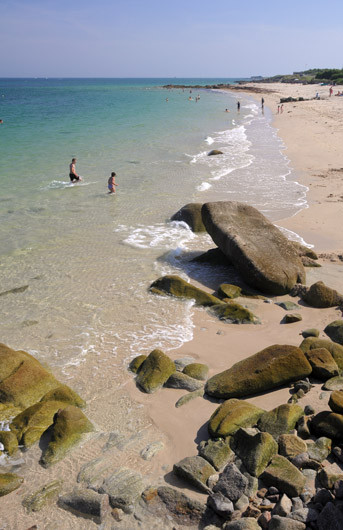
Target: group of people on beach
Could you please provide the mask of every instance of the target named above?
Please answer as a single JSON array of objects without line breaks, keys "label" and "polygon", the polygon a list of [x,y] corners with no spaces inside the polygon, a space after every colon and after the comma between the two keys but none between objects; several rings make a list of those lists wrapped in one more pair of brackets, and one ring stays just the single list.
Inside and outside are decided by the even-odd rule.
[{"label": "group of people on beach", "polygon": [[[79,182],[83,180],[81,176],[77,174],[76,169],[76,158],[72,158],[72,160],[69,166],[69,174],[70,180],[72,183],[77,182]],[[111,174],[108,180],[108,185],[109,194],[115,194],[115,187],[119,185],[115,182],[116,173],[115,172],[111,172]]]}]

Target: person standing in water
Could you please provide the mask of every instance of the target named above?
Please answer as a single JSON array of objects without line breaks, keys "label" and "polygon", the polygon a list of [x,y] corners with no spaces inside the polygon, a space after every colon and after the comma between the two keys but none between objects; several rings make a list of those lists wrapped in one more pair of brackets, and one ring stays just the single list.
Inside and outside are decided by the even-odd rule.
[{"label": "person standing in water", "polygon": [[238,100],[237,105],[237,110],[239,113],[240,109],[240,103]]},{"label": "person standing in water", "polygon": [[76,171],[75,167],[76,163],[76,158],[73,158],[71,163],[69,166],[69,174],[70,180],[71,182],[78,181],[82,181],[82,177],[77,174]]},{"label": "person standing in water", "polygon": [[116,193],[115,189],[116,188],[114,187],[119,185],[115,183],[116,172],[112,172],[111,175],[108,180],[108,186],[109,194],[114,194]]}]

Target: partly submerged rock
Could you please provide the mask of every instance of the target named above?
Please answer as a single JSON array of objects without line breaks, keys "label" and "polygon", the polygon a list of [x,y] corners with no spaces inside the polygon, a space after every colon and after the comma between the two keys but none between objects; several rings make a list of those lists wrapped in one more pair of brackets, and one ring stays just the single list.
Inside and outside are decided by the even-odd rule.
[{"label": "partly submerged rock", "polygon": [[219,155],[223,154],[223,152],[219,150],[215,149],[211,150],[208,154],[208,156],[212,156]]},{"label": "partly submerged rock", "polygon": [[259,323],[259,319],[248,309],[237,303],[232,301],[227,302],[229,303],[223,303],[216,305],[210,306],[209,312],[213,314],[218,318],[223,321],[231,323],[242,324],[247,324],[252,323],[254,324]]},{"label": "partly submerged rock", "polygon": [[305,283],[305,271],[297,252],[291,242],[265,217],[256,209],[244,203],[225,201],[205,203],[202,208],[202,217],[207,230],[213,240],[222,251],[233,263],[247,284],[269,294],[287,294],[296,282]]},{"label": "partly submerged rock", "polygon": [[220,405],[211,416],[208,427],[209,433],[213,438],[221,437],[225,437],[234,433],[241,427],[251,427],[255,425],[260,417],[264,414],[264,410],[259,408],[252,404],[242,400],[234,399],[230,399]]},{"label": "partly submerged rock", "polygon": [[202,232],[207,231],[203,223],[202,218],[201,211],[202,207],[202,203],[188,203],[175,213],[171,218],[172,221],[182,221],[186,223],[190,227],[193,232]]},{"label": "partly submerged rock", "polygon": [[270,433],[273,437],[278,438],[279,435],[289,433],[289,431],[293,430],[300,417],[304,415],[304,411],[299,405],[293,404],[282,404],[274,409],[263,414],[258,423],[258,427],[261,431]]},{"label": "partly submerged rock", "polygon": [[230,446],[230,440],[226,439],[221,439],[213,440],[209,439],[209,440],[200,442],[199,447],[199,455],[208,461],[216,470],[220,470],[229,462],[234,461],[235,455]]},{"label": "partly submerged rock", "polygon": [[210,378],[206,383],[205,390],[207,394],[220,398],[242,397],[269,390],[290,382],[300,379],[309,375],[313,371],[303,352],[298,347],[287,345],[273,345],[237,363],[227,370]]},{"label": "partly submerged rock", "polygon": [[145,488],[145,484],[141,474],[126,467],[121,467],[104,480],[103,484],[99,489],[99,493],[106,493],[110,498],[110,503],[113,508],[121,508],[127,513],[132,513],[135,505]]},{"label": "partly submerged rock", "polygon": [[324,332],[329,336],[331,340],[341,345],[343,345],[343,321],[341,320],[337,320],[332,322],[325,327]]},{"label": "partly submerged rock", "polygon": [[160,349],[156,349],[152,351],[144,362],[139,371],[136,381],[138,386],[143,389],[147,393],[151,393],[155,392],[162,387],[176,370],[174,362],[165,354]]},{"label": "partly submerged rock", "polygon": [[190,261],[198,263],[203,263],[208,265],[219,266],[223,267],[232,266],[232,263],[218,247],[211,249],[197,256]]},{"label": "partly submerged rock", "polygon": [[26,508],[28,512],[35,512],[39,511],[48,505],[52,503],[57,500],[60,491],[62,487],[62,482],[58,480],[54,480],[40,488],[36,491],[28,495],[23,499],[22,504]]},{"label": "partly submerged rock", "polygon": [[58,504],[63,508],[77,515],[92,519],[99,525],[105,517],[110,511],[110,509],[107,495],[101,495],[98,493],[89,489],[84,489],[76,486],[73,491],[60,497]]},{"label": "partly submerged rock", "polygon": [[0,473],[0,497],[4,496],[19,488],[22,483],[23,483],[24,479],[21,477],[15,474],[11,473]]},{"label": "partly submerged rock", "polygon": [[184,458],[173,466],[173,470],[176,475],[184,479],[188,482],[195,486],[202,491],[209,493],[209,489],[207,485],[207,481],[210,476],[216,473],[215,468],[206,460],[200,456],[193,456]]},{"label": "partly submerged rock", "polygon": [[53,426],[52,427],[51,440],[48,445],[41,458],[41,462],[44,467],[47,467],[61,460],[70,449],[80,442],[83,434],[93,431],[93,427],[91,423],[79,408],[72,405],[67,405],[67,407],[56,413]]},{"label": "partly submerged rock", "polygon": [[183,373],[193,378],[201,381],[205,381],[207,378],[209,370],[209,368],[207,365],[200,363],[192,363],[188,365],[183,369]]},{"label": "partly submerged rock", "polygon": [[60,386],[46,393],[41,400],[41,402],[52,401],[58,401],[67,403],[76,406],[83,409],[86,405],[85,401],[74,391],[66,385],[60,385]]},{"label": "partly submerged rock", "polygon": [[333,307],[339,305],[343,302],[343,296],[335,290],[328,287],[321,281],[319,281],[314,284],[303,294],[302,298],[306,303],[312,307],[320,308],[324,308]]},{"label": "partly submerged rock", "polygon": [[331,354],[340,369],[343,370],[343,346],[332,341],[327,339],[319,339],[315,337],[309,337],[304,339],[300,345],[300,347],[304,352],[308,352],[310,350],[318,348],[326,348]]},{"label": "partly submerged rock", "polygon": [[161,277],[152,283],[149,289],[152,293],[162,295],[171,295],[180,298],[192,299],[195,300],[196,305],[203,306],[210,306],[222,303],[218,298],[192,285],[184,280],[180,277],[175,275],[167,275],[162,277]]},{"label": "partly submerged rock", "polygon": [[337,364],[329,351],[325,348],[314,348],[304,353],[309,362],[312,368],[312,375],[320,380],[325,381],[330,378],[337,376],[339,374],[339,370]]},{"label": "partly submerged rock", "polygon": [[241,428],[234,435],[233,445],[235,453],[239,456],[248,472],[252,475],[258,477],[264,470],[272,459],[278,452],[278,444],[269,433],[256,431],[258,429],[245,429]]},{"label": "partly submerged rock", "polygon": [[271,464],[269,465],[261,476],[261,478],[266,485],[276,487],[281,493],[286,493],[290,498],[300,496],[304,488],[306,480],[305,476],[292,464],[288,460],[288,459],[280,455],[276,455],[272,460]]}]

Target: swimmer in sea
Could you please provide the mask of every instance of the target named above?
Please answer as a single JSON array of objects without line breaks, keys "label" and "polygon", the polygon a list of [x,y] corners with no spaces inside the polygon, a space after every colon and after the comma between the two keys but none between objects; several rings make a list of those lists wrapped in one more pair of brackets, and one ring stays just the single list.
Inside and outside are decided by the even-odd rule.
[{"label": "swimmer in sea", "polygon": [[82,181],[82,177],[78,175],[77,175],[75,167],[76,162],[76,158],[73,158],[71,163],[69,166],[69,174],[70,180],[71,182],[78,181]]},{"label": "swimmer in sea", "polygon": [[115,179],[116,173],[114,172],[112,172],[111,175],[108,180],[108,186],[109,194],[115,194],[116,192],[114,187],[119,185],[115,183]]}]

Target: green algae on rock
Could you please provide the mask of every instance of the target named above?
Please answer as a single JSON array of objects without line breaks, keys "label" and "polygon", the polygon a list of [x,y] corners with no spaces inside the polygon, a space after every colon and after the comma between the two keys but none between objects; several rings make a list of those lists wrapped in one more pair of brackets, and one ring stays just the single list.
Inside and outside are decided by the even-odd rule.
[{"label": "green algae on rock", "polygon": [[302,331],[302,335],[304,338],[313,337],[318,337],[320,332],[317,328],[309,328],[307,329]]},{"label": "green algae on rock", "polygon": [[268,466],[260,477],[267,486],[275,486],[280,492],[284,493],[290,497],[298,497],[303,492],[306,481],[306,477],[286,458],[280,455],[274,456],[270,465]]},{"label": "green algae on rock", "polygon": [[136,383],[141,388],[147,393],[151,393],[155,392],[162,387],[176,370],[174,362],[159,349],[154,349],[149,355],[141,367],[137,376]]},{"label": "green algae on rock", "polygon": [[205,391],[208,395],[226,399],[234,397],[242,397],[269,390],[290,382],[298,380],[309,375],[313,371],[302,350],[294,346],[288,345],[273,345],[235,364],[231,368],[212,377],[208,380],[205,387]]},{"label": "green algae on rock", "polygon": [[18,475],[11,473],[0,473],[0,497],[6,495],[19,488],[23,482],[24,480],[23,478],[18,476]]},{"label": "green algae on rock", "polygon": [[265,411],[248,402],[237,399],[229,399],[220,405],[210,417],[208,428],[210,435],[215,438],[221,437],[225,437],[234,433],[241,427],[250,427],[254,426]]},{"label": "green algae on rock", "polygon": [[307,447],[306,443],[299,437],[293,434],[283,434],[278,437],[279,453],[280,455],[290,459],[293,458],[299,454],[303,453],[307,451]]},{"label": "green algae on rock", "polygon": [[130,362],[129,369],[134,373],[138,373],[142,365],[147,358],[147,356],[142,354],[136,357]]},{"label": "green algae on rock", "polygon": [[[343,414],[343,391],[339,390],[336,390],[331,393],[329,401],[329,406],[333,412],[340,414]],[[0,436],[0,440],[1,442],[1,438]],[[1,437],[1,432],[0,435]]]},{"label": "green algae on rock", "polygon": [[241,428],[234,434],[233,445],[235,453],[239,456],[248,472],[255,477],[259,477],[272,459],[278,452],[278,444],[269,433],[263,432],[258,432],[257,429],[245,429]]},{"label": "green algae on rock", "polygon": [[46,484],[35,492],[25,497],[22,503],[28,512],[35,512],[39,511],[48,505],[52,503],[57,499],[62,486],[62,481],[56,480]]},{"label": "green algae on rock", "polygon": [[179,210],[171,217],[171,221],[182,221],[186,223],[191,229],[194,233],[201,232],[205,232],[206,229],[203,223],[201,213],[202,203],[188,203]]},{"label": "green algae on rock", "polygon": [[313,417],[310,425],[311,431],[315,433],[318,436],[322,436],[337,440],[343,440],[343,415],[339,414],[329,411],[322,411]]},{"label": "green algae on rock", "polygon": [[164,386],[168,388],[181,389],[188,390],[186,391],[192,392],[204,387],[204,382],[200,380],[191,377],[181,372],[175,371],[168,379],[165,383]]},{"label": "green algae on rock", "polygon": [[319,281],[309,287],[302,296],[303,301],[312,307],[320,308],[324,308],[333,307],[339,305],[343,302],[343,296],[335,290],[328,287],[321,281]]},{"label": "green algae on rock", "polygon": [[203,397],[204,393],[204,388],[202,387],[197,390],[190,392],[185,395],[184,395],[175,403],[175,407],[178,408],[188,403],[194,399],[198,397]]},{"label": "green algae on rock", "polygon": [[341,320],[337,320],[332,322],[325,327],[324,332],[329,336],[331,340],[341,345],[343,345],[343,321]]},{"label": "green algae on rock", "polygon": [[187,365],[186,365],[184,369],[183,368],[183,373],[193,378],[198,380],[205,381],[207,378],[209,370],[209,368],[207,365],[200,363],[191,363]]},{"label": "green algae on rock", "polygon": [[302,315],[298,313],[293,313],[291,314],[286,314],[283,320],[285,324],[288,324],[298,322],[302,320]]},{"label": "green algae on rock", "polygon": [[162,295],[171,295],[179,298],[183,298],[195,300],[196,305],[203,306],[210,306],[220,304],[221,302],[218,298],[192,285],[177,275],[168,275],[161,277],[152,283],[149,289],[152,293]]},{"label": "green algae on rock", "polygon": [[47,467],[61,460],[70,449],[80,442],[83,434],[93,431],[93,426],[91,423],[79,408],[72,405],[66,405],[68,406],[56,414],[52,428],[51,440],[49,443],[47,448],[42,455],[41,462],[44,467]]},{"label": "green algae on rock", "polygon": [[319,339],[315,337],[308,337],[303,340],[299,347],[302,351],[307,352],[310,350],[318,348],[326,348],[331,354],[338,366],[340,370],[343,370],[343,346],[332,341],[328,339]]},{"label": "green algae on rock", "polygon": [[259,319],[249,310],[241,305],[232,301],[225,303],[221,303],[210,307],[209,312],[213,314],[218,318],[223,321],[239,324],[248,324],[252,323],[255,324],[259,323]]},{"label": "green algae on rock", "polygon": [[223,283],[219,286],[218,291],[218,297],[221,299],[228,298],[230,299],[235,298],[241,296],[242,289],[238,286],[236,285]]},{"label": "green algae on rock", "polygon": [[235,455],[230,446],[230,438],[224,439],[220,438],[216,440],[209,439],[209,440],[200,442],[198,450],[199,450],[199,455],[209,462],[216,470],[220,470],[229,462],[234,461]]},{"label": "green algae on rock", "polygon": [[337,364],[329,351],[325,348],[314,348],[304,353],[312,367],[312,375],[320,380],[325,381],[328,379],[338,375],[339,373],[339,369]]},{"label": "green algae on rock", "polygon": [[7,452],[9,456],[11,456],[17,451],[18,447],[18,441],[16,435],[11,431],[0,431],[0,443],[4,445],[4,450]]},{"label": "green algae on rock", "polygon": [[80,408],[84,408],[86,406],[86,402],[74,391],[66,385],[60,385],[60,386],[52,390],[45,394],[41,400],[41,402],[52,401],[58,401],[67,403],[76,406]]},{"label": "green algae on rock", "polygon": [[293,404],[282,404],[274,409],[265,413],[260,419],[258,423],[258,427],[261,431],[270,433],[273,437],[278,438],[279,435],[286,434],[291,430],[293,430],[300,417],[304,415],[304,411],[299,405]]}]

